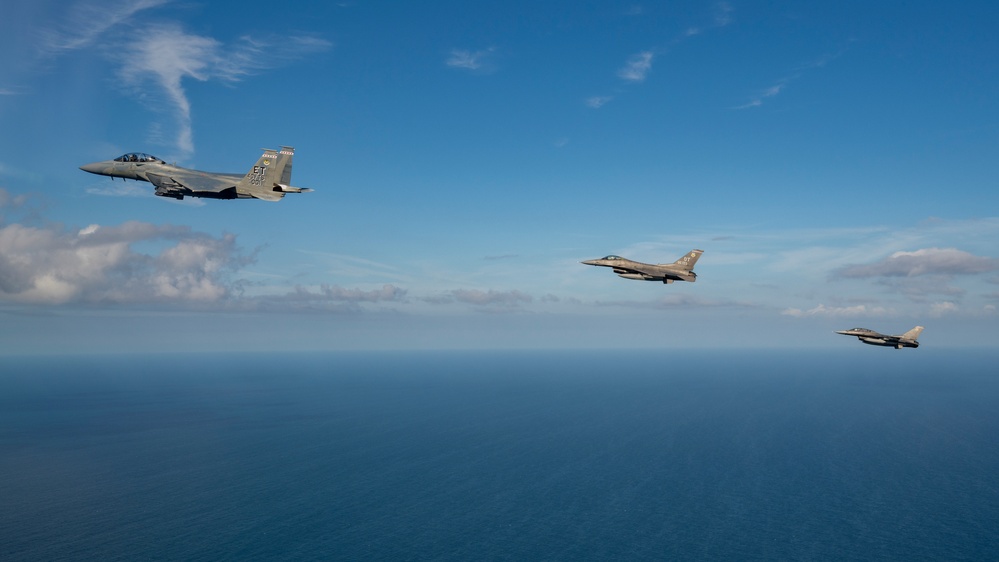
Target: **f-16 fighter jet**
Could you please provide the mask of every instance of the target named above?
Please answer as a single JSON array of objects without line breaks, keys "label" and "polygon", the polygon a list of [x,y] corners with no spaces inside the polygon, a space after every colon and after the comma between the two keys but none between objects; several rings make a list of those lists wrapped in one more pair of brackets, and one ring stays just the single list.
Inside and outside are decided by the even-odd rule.
[{"label": "f-16 fighter jet", "polygon": [[610,255],[600,259],[588,260],[580,263],[589,265],[611,267],[616,274],[623,278],[630,279],[652,281],[660,281],[665,284],[681,281],[695,282],[697,275],[692,270],[703,251],[694,249],[671,264],[648,264],[634,261],[615,255]]},{"label": "f-16 fighter jet", "polygon": [[917,348],[919,344],[917,340],[918,337],[925,328],[921,326],[917,326],[902,335],[886,335],[864,328],[857,328],[841,331],[836,331],[836,333],[845,335],[856,336],[861,342],[872,345],[891,347],[898,349],[905,347]]},{"label": "f-16 fighter jet", "polygon": [[300,193],[314,191],[310,189],[290,186],[294,148],[284,146],[279,150],[265,149],[263,154],[249,172],[244,175],[205,172],[176,166],[144,153],[128,153],[112,160],[92,163],[81,166],[81,170],[95,174],[151,182],[155,187],[155,195],[183,200],[184,196],[220,199],[240,199],[251,198],[277,202],[287,193]]}]

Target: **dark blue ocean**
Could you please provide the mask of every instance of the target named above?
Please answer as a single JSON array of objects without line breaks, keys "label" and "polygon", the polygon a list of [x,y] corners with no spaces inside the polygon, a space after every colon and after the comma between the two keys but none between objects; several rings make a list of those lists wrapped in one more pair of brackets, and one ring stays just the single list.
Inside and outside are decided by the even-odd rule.
[{"label": "dark blue ocean", "polygon": [[197,354],[0,359],[0,560],[24,560],[901,560],[999,560],[999,352],[878,349],[844,342],[843,348],[832,351],[426,352],[295,354]]}]

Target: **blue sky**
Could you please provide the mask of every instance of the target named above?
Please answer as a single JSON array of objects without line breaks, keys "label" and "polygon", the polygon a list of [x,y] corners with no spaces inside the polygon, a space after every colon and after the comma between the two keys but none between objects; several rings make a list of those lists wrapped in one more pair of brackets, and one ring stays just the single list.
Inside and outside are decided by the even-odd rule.
[{"label": "blue sky", "polygon": [[[0,353],[177,350],[311,350],[340,349],[847,346],[829,330],[863,326],[897,334],[921,323],[936,347],[994,346],[999,334],[999,102],[999,11],[988,2],[645,2],[385,2],[299,3],[134,1],[22,2],[5,9],[0,38],[6,61],[0,91]],[[77,166],[136,150],[202,170],[244,173],[266,147],[295,146],[294,184],[317,190],[277,202],[157,199],[148,183],[115,181],[81,172]],[[671,262],[693,247],[703,249],[696,283],[659,284],[626,280],[577,262],[613,253],[648,262]]]}]

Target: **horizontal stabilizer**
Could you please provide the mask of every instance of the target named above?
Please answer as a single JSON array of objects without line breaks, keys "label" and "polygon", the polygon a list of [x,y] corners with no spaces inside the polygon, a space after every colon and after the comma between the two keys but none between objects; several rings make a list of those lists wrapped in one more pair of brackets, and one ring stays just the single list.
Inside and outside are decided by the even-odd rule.
[{"label": "horizontal stabilizer", "polygon": [[265,191],[261,190],[259,191],[254,191],[250,192],[251,196],[258,199],[274,202],[279,201],[284,197],[284,192],[278,191]]}]

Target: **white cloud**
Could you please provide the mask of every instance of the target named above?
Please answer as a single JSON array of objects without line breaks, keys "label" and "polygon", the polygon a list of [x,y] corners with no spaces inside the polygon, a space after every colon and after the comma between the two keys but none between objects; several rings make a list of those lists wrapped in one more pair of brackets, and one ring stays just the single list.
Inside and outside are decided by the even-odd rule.
[{"label": "white cloud", "polygon": [[918,277],[888,277],[877,279],[876,285],[887,288],[891,292],[903,295],[914,302],[927,302],[930,295],[944,295],[948,297],[959,298],[968,293],[965,289],[951,285],[954,276],[942,274],[940,275],[930,275]]},{"label": "white cloud", "polygon": [[[217,238],[179,226],[153,224],[131,221],[118,226],[91,225],[74,233],[57,227],[32,227],[14,223],[0,227],[0,300],[38,304],[163,302],[174,301],[220,301],[239,291],[239,283],[230,280],[230,274],[255,260],[254,256],[242,254],[236,245],[235,236],[230,234]],[[133,248],[139,242],[166,245],[159,253],[142,253]]]},{"label": "white cloud", "polygon": [[107,31],[123,24],[139,12],[166,4],[171,0],[132,0],[116,1],[108,1],[76,3],[66,11],[66,18],[58,24],[59,29],[49,29],[41,33],[41,52],[46,55],[87,47],[94,43]]},{"label": "white cloud", "polygon": [[354,314],[364,311],[363,304],[403,303],[407,302],[407,290],[391,284],[386,284],[379,288],[370,289],[350,288],[323,283],[318,286],[308,287],[296,286],[289,291],[277,292],[270,290],[250,296],[229,299],[219,304],[222,309],[232,311],[250,311],[284,313],[292,312],[310,314]]},{"label": "white cloud", "polygon": [[189,227],[131,221],[115,226],[92,224],[74,231],[56,227],[35,227],[18,224],[0,225],[0,302],[41,305],[164,306],[196,306],[198,310],[285,312],[349,313],[359,311],[361,303],[400,303],[406,301],[406,289],[387,283],[379,288],[348,288],[325,283],[314,287],[256,286],[252,297],[244,294],[250,283],[236,276],[256,260],[256,251],[245,253],[236,245],[236,235],[227,234],[217,237],[192,231]]},{"label": "white cloud", "polygon": [[880,261],[864,265],[848,265],[837,271],[840,276],[854,278],[881,277],[910,277],[926,275],[939,275],[948,276],[962,274],[974,274],[992,271],[999,269],[999,259],[977,256],[955,248],[926,248],[911,252],[899,251]]},{"label": "white cloud", "polygon": [[612,100],[613,100],[613,96],[593,96],[586,99],[585,102],[586,105],[591,108],[597,109],[601,107]]},{"label": "white cloud", "polygon": [[151,109],[160,110],[165,107],[172,112],[175,131],[170,141],[180,153],[173,158],[183,159],[191,155],[194,149],[190,102],[184,87],[184,80],[236,82],[252,74],[287,63],[307,54],[329,49],[332,45],[329,41],[308,35],[262,37],[258,35],[244,36],[228,46],[213,38],[185,32],[179,24],[143,16],[142,25],[136,25],[139,13],[169,4],[170,0],[110,0],[106,2],[80,2],[62,11],[62,19],[53,23],[52,28],[41,33],[38,49],[43,58],[56,56],[69,51],[94,48],[119,65],[118,76],[136,98],[149,102]]},{"label": "white cloud", "polygon": [[714,7],[714,22],[717,27],[724,27],[730,24],[733,20],[733,15],[734,8],[727,2],[719,2]]},{"label": "white cloud", "polygon": [[[15,209],[24,205],[27,201],[27,195],[12,195],[4,188],[0,187],[0,209],[6,208]],[[0,165],[0,171],[2,171],[2,165]]]},{"label": "white cloud", "polygon": [[930,308],[930,317],[940,317],[947,314],[958,312],[958,306],[952,302],[946,301],[944,302],[933,303]]},{"label": "white cloud", "polygon": [[495,48],[491,47],[485,50],[475,51],[456,49],[451,51],[450,56],[445,63],[448,67],[470,70],[484,70],[489,68],[488,61],[490,56],[495,52]]},{"label": "white cloud", "polygon": [[330,273],[340,277],[344,276],[358,278],[390,279],[397,281],[406,281],[410,277],[405,273],[400,271],[397,266],[378,262],[356,256],[311,250],[299,250],[300,253],[320,257]]},{"label": "white cloud", "polygon": [[189,102],[181,80],[187,76],[204,82],[214,73],[214,69],[221,59],[218,53],[219,44],[215,39],[185,34],[177,25],[166,25],[155,28],[150,28],[137,40],[128,47],[122,57],[120,75],[128,84],[138,86],[151,79],[162,88],[175,111],[179,131],[176,141],[177,148],[186,156],[194,152]]},{"label": "white cloud", "polygon": [[711,23],[703,26],[690,26],[685,29],[673,43],[678,43],[690,38],[703,34],[708,29],[725,27],[732,23],[734,9],[728,2],[717,2],[712,9],[713,13]]},{"label": "white cloud", "polygon": [[183,79],[190,78],[200,81],[219,80],[233,83],[251,74],[310,52],[325,50],[332,45],[327,41],[312,37],[297,37],[282,40],[272,45],[258,39],[243,37],[235,45],[225,46],[213,38],[189,34],[178,25],[169,23],[145,27],[117,57],[121,65],[119,76],[141,96],[149,94],[142,88],[151,81],[166,97],[175,114],[177,129],[176,144],[182,160],[194,152],[190,102],[183,87]]},{"label": "white cloud", "polygon": [[740,106],[735,107],[735,109],[743,109],[762,106],[765,100],[774,97],[783,92],[787,85],[793,81],[799,79],[802,75],[808,71],[824,67],[829,62],[841,56],[844,51],[834,54],[825,56],[796,68],[790,76],[780,79],[772,86],[763,90],[747,103]]},{"label": "white cloud", "polygon": [[852,316],[884,316],[889,312],[886,308],[878,306],[870,307],[862,304],[853,306],[841,307],[832,306],[828,307],[823,304],[817,306],[808,310],[804,310],[797,308],[788,308],[782,311],[780,314],[795,317],[820,316],[847,317]]},{"label": "white cloud", "polygon": [[456,289],[436,297],[429,297],[422,300],[434,304],[447,304],[455,301],[480,306],[499,306],[514,307],[522,303],[529,303],[533,301],[533,297],[518,290],[506,291],[500,291],[492,290],[484,291],[476,289]]},{"label": "white cloud", "polygon": [[595,301],[596,306],[609,307],[617,307],[636,308],[645,310],[656,309],[675,309],[684,308],[697,309],[729,307],[740,308],[755,306],[751,303],[736,301],[725,298],[714,298],[698,296],[687,294],[671,294],[650,300],[604,301]]},{"label": "white cloud", "polygon": [[651,69],[654,56],[653,51],[643,51],[630,57],[623,68],[618,71],[618,76],[623,79],[630,82],[643,82]]},{"label": "white cloud", "polygon": [[747,103],[737,107],[734,109],[743,109],[762,106],[765,99],[774,97],[782,92],[791,79],[787,78],[779,81],[774,85],[765,89],[761,92],[753,99]]},{"label": "white cloud", "polygon": [[407,290],[386,283],[379,289],[366,290],[345,288],[337,285],[321,284],[315,291],[300,286],[285,295],[258,297],[264,300],[276,300],[289,302],[312,303],[318,303],[326,301],[355,303],[368,302],[404,301]]}]

